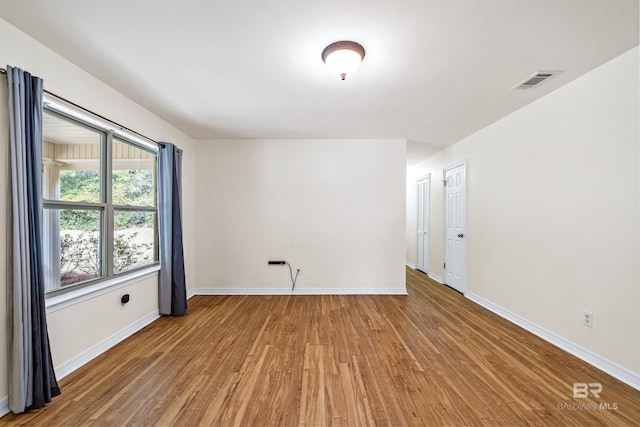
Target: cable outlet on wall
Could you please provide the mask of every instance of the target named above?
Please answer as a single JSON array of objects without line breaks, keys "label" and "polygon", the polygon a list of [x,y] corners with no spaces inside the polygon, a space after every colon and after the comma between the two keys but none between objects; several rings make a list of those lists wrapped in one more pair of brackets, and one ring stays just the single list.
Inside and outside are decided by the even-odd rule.
[{"label": "cable outlet on wall", "polygon": [[583,314],[583,323],[585,326],[592,327],[593,325],[593,314],[592,312],[584,311]]}]

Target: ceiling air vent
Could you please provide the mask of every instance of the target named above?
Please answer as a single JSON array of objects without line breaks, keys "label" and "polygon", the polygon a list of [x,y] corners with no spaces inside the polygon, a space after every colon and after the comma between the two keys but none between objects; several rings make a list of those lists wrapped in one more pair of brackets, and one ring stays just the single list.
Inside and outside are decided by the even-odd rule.
[{"label": "ceiling air vent", "polygon": [[527,89],[532,88],[538,86],[552,77],[559,73],[559,71],[538,71],[521,82],[511,89]]}]

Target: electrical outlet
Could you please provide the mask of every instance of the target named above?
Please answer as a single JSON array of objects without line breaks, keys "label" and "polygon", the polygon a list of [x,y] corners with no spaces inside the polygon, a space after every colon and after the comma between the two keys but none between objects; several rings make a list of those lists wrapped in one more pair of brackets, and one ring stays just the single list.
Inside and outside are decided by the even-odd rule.
[{"label": "electrical outlet", "polygon": [[592,312],[584,311],[583,314],[583,323],[585,326],[592,327],[593,325],[593,314]]}]

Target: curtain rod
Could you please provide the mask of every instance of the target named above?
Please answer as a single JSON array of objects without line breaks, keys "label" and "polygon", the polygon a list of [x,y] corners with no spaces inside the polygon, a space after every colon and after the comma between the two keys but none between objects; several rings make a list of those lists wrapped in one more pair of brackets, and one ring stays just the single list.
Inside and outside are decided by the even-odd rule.
[{"label": "curtain rod", "polygon": [[[80,109],[112,124],[118,127],[122,130],[125,130],[154,143],[164,148],[165,144],[154,140],[144,135],[129,128],[118,123],[103,116],[92,111],[56,94],[45,89],[42,89],[45,93],[69,104],[76,108]],[[7,75],[7,70],[3,68],[0,68],[0,74]]]}]

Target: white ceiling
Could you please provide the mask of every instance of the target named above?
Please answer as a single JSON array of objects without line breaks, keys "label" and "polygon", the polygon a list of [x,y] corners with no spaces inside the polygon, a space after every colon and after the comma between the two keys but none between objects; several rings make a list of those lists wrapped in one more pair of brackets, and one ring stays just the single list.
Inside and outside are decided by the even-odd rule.
[{"label": "white ceiling", "polygon": [[[399,138],[436,147],[448,146],[626,51],[638,44],[638,0],[329,0],[319,1],[283,0],[255,1],[185,0],[111,0],[107,1],[47,0],[0,0],[1,17],[195,138]],[[321,59],[322,48],[335,40],[355,40],[366,48],[366,58],[357,73],[343,82],[328,73]],[[560,70],[564,72],[535,89],[512,91],[512,87],[538,70]]]}]

